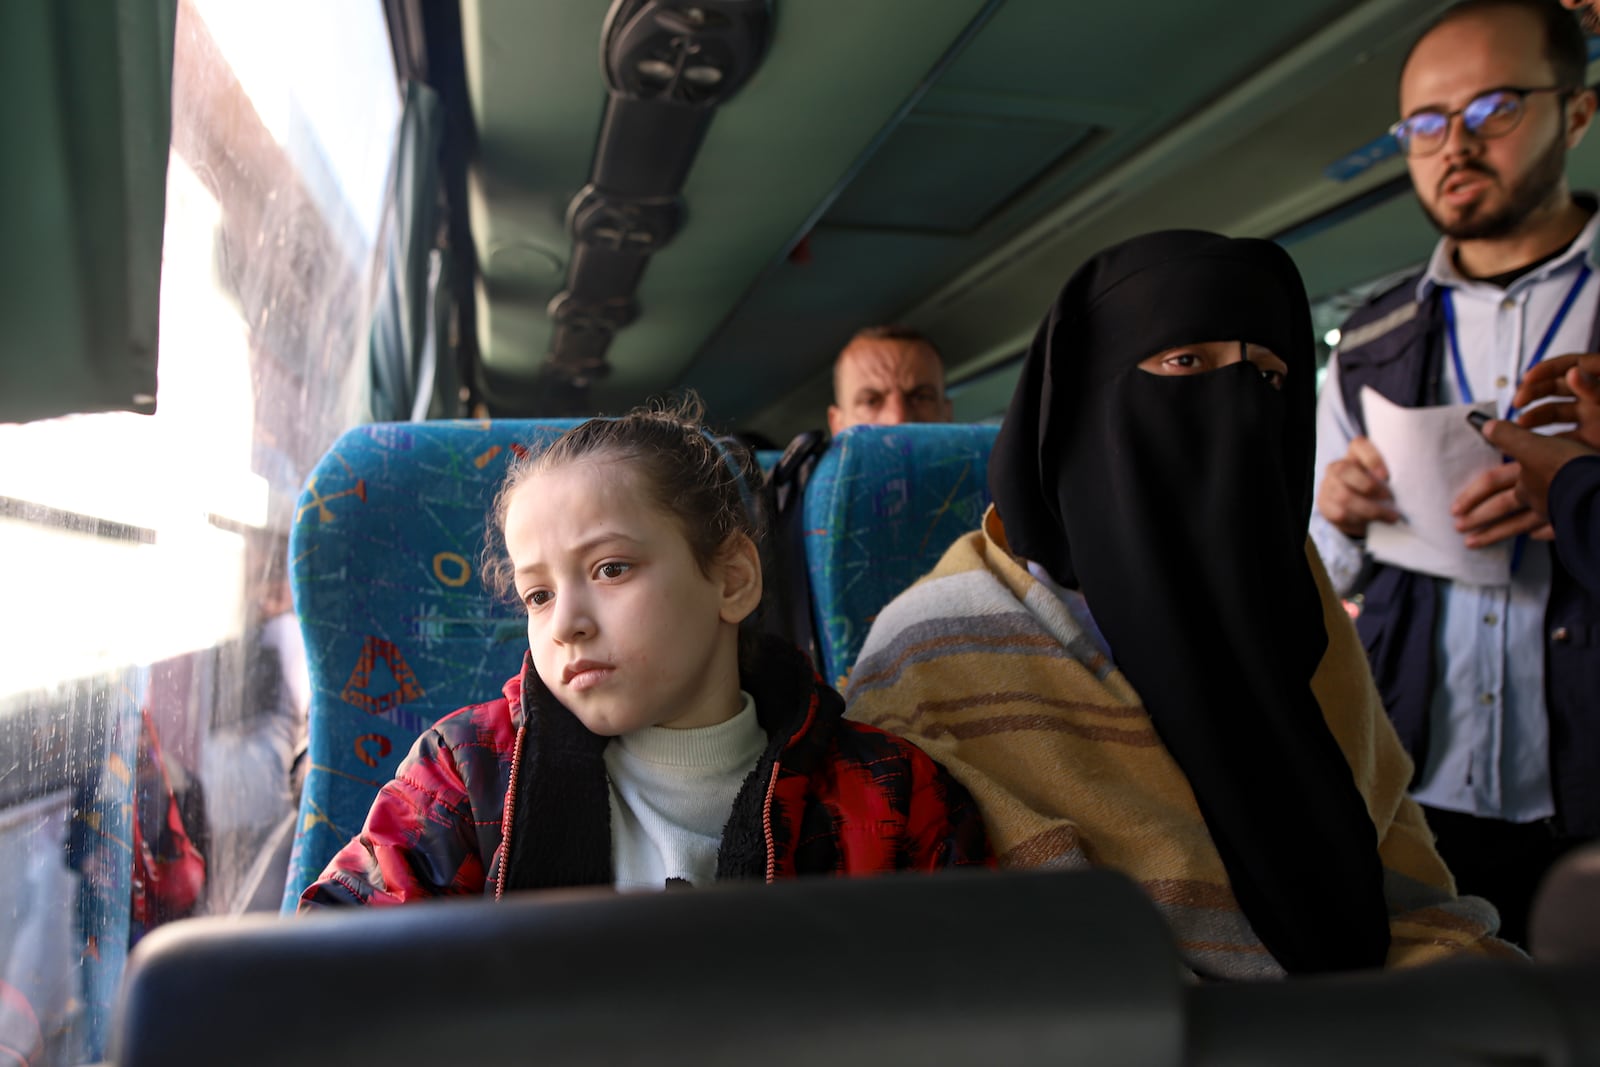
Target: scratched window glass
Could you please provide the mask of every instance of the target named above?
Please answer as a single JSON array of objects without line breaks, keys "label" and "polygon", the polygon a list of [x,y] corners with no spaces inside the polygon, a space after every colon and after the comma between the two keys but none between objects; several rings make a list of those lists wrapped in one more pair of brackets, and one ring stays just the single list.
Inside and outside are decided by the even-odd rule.
[{"label": "scratched window glass", "polygon": [[302,644],[287,581],[286,552],[298,494],[317,457],[365,412],[365,349],[382,207],[400,103],[380,0],[239,4],[229,0],[180,0],[177,24],[161,292],[157,413],[79,415],[0,427],[0,843],[0,1059],[50,1067],[99,1061],[129,948],[152,927],[179,917],[277,909],[282,897],[308,693]]}]

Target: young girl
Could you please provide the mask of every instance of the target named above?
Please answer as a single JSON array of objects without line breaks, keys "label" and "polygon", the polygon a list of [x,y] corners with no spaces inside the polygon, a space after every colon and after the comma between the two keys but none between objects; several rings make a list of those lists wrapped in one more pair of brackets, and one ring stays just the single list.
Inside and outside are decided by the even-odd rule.
[{"label": "young girl", "polygon": [[842,699],[820,680],[798,651],[776,639],[741,638],[741,623],[754,613],[763,591],[755,522],[740,493],[746,475],[701,428],[692,403],[680,411],[638,410],[620,419],[593,419],[566,433],[545,451],[514,460],[494,503],[484,574],[497,591],[513,590],[528,612],[529,654],[500,699],[454,712],[423,735],[376,799],[363,829],[302,896],[302,905],[400,903],[417,899],[564,886],[611,885],[635,890],[814,874],[855,874],[985,864],[990,856],[980,817],[968,793],[916,747],[873,728],[842,721]]}]

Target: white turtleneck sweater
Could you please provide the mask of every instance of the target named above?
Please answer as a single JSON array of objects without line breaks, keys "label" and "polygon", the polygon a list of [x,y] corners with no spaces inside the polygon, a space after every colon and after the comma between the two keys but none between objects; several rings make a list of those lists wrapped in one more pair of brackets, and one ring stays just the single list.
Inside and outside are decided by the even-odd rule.
[{"label": "white turtleneck sweater", "polygon": [[739,789],[757,764],[767,744],[751,695],[741,690],[742,710],[728,721],[708,727],[687,729],[652,727],[612,739],[603,753],[609,781],[614,873],[618,889],[661,889],[674,877],[698,886],[713,883],[721,837]]}]

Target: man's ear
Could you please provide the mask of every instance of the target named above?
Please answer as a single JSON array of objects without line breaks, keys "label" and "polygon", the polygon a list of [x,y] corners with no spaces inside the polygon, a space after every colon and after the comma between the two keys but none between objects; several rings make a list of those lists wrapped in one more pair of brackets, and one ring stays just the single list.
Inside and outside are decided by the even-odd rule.
[{"label": "man's ear", "polygon": [[837,405],[830,405],[828,411],[828,422],[830,434],[836,436],[846,427],[844,422],[845,416],[843,410]]},{"label": "man's ear", "polygon": [[1595,91],[1586,89],[1573,97],[1568,109],[1566,142],[1569,150],[1575,148],[1582,140],[1593,120],[1596,113],[1597,101]]},{"label": "man's ear", "polygon": [[750,537],[743,533],[733,533],[719,551],[716,575],[721,584],[721,620],[737,625],[754,612],[760,602],[763,590],[763,578],[758,549]]}]

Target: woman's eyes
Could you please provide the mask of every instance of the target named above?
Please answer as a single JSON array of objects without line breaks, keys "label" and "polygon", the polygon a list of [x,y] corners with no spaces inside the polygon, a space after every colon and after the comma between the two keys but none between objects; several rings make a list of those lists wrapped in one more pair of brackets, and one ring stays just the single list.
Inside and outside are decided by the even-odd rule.
[{"label": "woman's eyes", "polygon": [[609,561],[599,565],[596,569],[596,573],[601,577],[610,580],[614,580],[631,570],[631,564],[614,561]]},{"label": "woman's eyes", "polygon": [[1164,365],[1179,370],[1186,372],[1204,370],[1205,366],[1200,357],[1193,353],[1183,352],[1166,357],[1163,361]]},{"label": "woman's eyes", "polygon": [[[1188,352],[1179,352],[1163,358],[1162,365],[1173,373],[1187,374],[1208,372],[1213,369],[1201,355]],[[1285,380],[1285,374],[1273,367],[1257,363],[1255,365],[1261,375],[1273,388],[1282,390]]]}]

